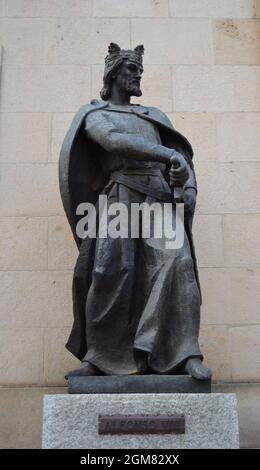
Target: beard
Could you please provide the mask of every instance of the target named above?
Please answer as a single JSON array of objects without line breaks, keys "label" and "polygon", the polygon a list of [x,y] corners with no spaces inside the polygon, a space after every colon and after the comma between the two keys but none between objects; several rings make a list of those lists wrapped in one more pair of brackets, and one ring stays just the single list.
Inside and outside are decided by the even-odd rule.
[{"label": "beard", "polygon": [[142,96],[142,92],[140,88],[140,83],[135,80],[123,77],[118,78],[118,84],[123,92],[128,94],[130,96],[134,96],[138,97]]}]

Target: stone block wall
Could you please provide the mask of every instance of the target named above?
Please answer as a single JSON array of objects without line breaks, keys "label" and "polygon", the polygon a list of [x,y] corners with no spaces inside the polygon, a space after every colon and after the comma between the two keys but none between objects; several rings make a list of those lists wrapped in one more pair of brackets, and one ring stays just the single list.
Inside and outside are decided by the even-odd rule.
[{"label": "stone block wall", "polygon": [[0,0],[0,44],[2,48],[0,95],[0,171],[1,175],[0,194],[1,241],[0,248],[0,349],[1,353],[0,382],[1,387],[32,386],[64,386],[63,372],[79,363],[64,348],[72,321],[71,282],[77,251],[65,217],[59,195],[57,162],[61,143],[70,121],[80,105],[99,95],[103,69],[103,61],[109,42],[115,41],[125,48],[143,43],[145,47],[145,67],[142,103],[159,107],[168,114],[174,125],[191,140],[195,153],[194,159],[199,188],[197,213],[194,228],[203,294],[201,343],[207,364],[213,368],[215,382],[260,382],[260,251],[259,244],[260,222],[260,41],[260,0]]}]

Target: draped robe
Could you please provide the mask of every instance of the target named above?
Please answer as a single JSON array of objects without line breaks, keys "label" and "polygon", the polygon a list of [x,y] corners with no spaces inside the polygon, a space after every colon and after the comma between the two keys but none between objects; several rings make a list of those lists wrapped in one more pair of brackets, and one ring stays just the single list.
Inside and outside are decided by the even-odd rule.
[{"label": "draped robe", "polygon": [[[174,372],[190,357],[202,357],[198,342],[200,319],[200,292],[195,254],[191,234],[192,216],[184,223],[184,245],[178,249],[166,249],[165,237],[157,238],[152,235],[143,239],[141,231],[138,238],[101,238],[98,231],[96,239],[85,238],[81,243],[78,259],[75,267],[73,285],[74,323],[67,347],[77,358],[90,362],[106,374],[136,374],[148,370],[161,374]],[[185,185],[196,187],[196,180],[189,147],[175,135],[174,146],[166,146],[161,137],[160,120],[170,129],[172,125],[160,111],[133,105],[119,106],[109,104],[104,107],[86,115],[82,121],[81,132],[86,140],[97,145],[99,162],[108,180],[101,193],[107,196],[108,209],[115,202],[123,202],[130,210],[131,202],[151,204],[171,200],[172,193],[167,180],[168,167],[159,160],[158,156],[170,157],[173,148],[183,153],[189,164],[189,179]],[[176,218],[176,208],[172,203],[172,217]],[[109,223],[113,216],[108,216]]]}]

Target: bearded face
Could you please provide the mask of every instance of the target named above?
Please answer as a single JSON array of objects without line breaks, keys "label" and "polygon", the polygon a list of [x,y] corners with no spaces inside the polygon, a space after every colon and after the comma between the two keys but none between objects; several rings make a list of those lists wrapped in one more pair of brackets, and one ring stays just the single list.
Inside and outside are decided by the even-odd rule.
[{"label": "bearded face", "polygon": [[142,65],[130,60],[125,60],[116,75],[114,83],[117,85],[118,89],[129,96],[135,96],[139,97],[143,94],[140,88],[141,77],[142,78],[143,69]]}]

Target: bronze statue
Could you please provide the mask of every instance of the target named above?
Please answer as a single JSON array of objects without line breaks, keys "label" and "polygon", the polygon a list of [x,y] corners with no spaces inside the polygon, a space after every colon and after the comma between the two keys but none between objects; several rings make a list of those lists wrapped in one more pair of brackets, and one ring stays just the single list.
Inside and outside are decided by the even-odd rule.
[{"label": "bronze statue", "polygon": [[[197,188],[192,158],[193,154],[192,147],[186,138],[174,129],[166,115],[157,108],[131,104],[131,96],[141,96],[140,84],[143,71],[143,46],[138,46],[133,50],[122,50],[117,44],[111,43],[106,57],[101,100],[93,100],[78,111],[64,140],[60,158],[60,186],[63,204],[79,250],[79,254],[74,273],[73,286],[74,322],[66,347],[82,362],[81,367],[70,372],[65,376],[144,374],[189,374],[195,378],[205,380],[211,378],[211,371],[202,364],[203,357],[198,343],[201,299],[197,267],[192,237],[192,222],[195,208]],[[135,237],[102,237],[98,226],[96,237],[79,238],[76,227],[80,217],[77,210],[78,205],[85,201],[98,205],[99,195],[107,196],[108,209],[113,203],[122,202],[128,207],[133,203],[171,203],[173,218],[176,217],[176,206],[172,196],[181,185],[184,204],[184,242],[182,248],[170,250],[165,248],[165,238],[147,237]],[[114,216],[108,215],[110,221]]]}]

